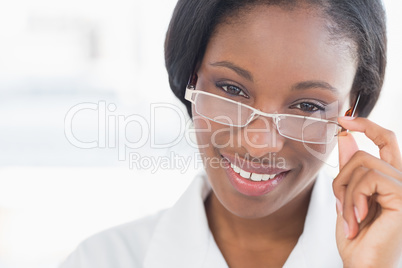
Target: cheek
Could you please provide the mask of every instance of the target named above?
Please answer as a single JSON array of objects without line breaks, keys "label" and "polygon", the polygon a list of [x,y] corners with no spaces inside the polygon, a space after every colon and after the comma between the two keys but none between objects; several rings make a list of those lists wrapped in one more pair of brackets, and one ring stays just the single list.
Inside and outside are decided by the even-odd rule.
[{"label": "cheek", "polygon": [[193,104],[192,108],[192,112],[193,116],[192,118],[194,126],[194,130],[196,135],[197,142],[200,149],[209,147],[210,142],[212,133],[213,132],[213,128],[210,120],[208,120],[197,113]]},{"label": "cheek", "polygon": [[333,139],[335,140],[328,144],[315,144],[301,143],[302,148],[300,149],[303,156],[305,162],[309,163],[309,165],[320,165],[326,162],[327,159],[333,150],[336,144],[336,139]]},{"label": "cheek", "polygon": [[200,150],[210,148],[210,149],[217,148],[233,147],[235,143],[236,132],[235,128],[223,125],[207,119],[199,115],[193,108],[193,121],[197,139],[197,142]]}]

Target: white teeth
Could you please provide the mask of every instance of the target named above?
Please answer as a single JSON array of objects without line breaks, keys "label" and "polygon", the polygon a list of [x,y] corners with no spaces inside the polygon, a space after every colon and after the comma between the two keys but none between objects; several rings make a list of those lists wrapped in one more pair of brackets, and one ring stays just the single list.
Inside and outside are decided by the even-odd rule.
[{"label": "white teeth", "polygon": [[264,175],[262,174],[252,173],[251,178],[251,180],[256,181],[261,181],[261,179],[262,179]]},{"label": "white teeth", "polygon": [[240,173],[241,171],[241,169],[233,164],[231,162],[231,166],[233,170],[237,173]]},{"label": "white teeth", "polygon": [[263,181],[266,181],[270,179],[270,175],[268,174],[264,174],[262,178]]},{"label": "white teeth", "polygon": [[233,164],[231,162],[231,166],[233,170],[237,173],[241,172],[240,171],[240,168],[239,168]]},{"label": "white teeth", "polygon": [[240,170],[240,176],[242,176],[244,178],[249,179],[250,178],[250,174],[252,173],[242,170]]},{"label": "white teeth", "polygon": [[238,167],[231,163],[231,168],[237,173],[244,178],[253,180],[254,181],[266,181],[270,179],[272,179],[278,174],[261,174],[248,172],[244,170],[243,170],[239,167]]}]

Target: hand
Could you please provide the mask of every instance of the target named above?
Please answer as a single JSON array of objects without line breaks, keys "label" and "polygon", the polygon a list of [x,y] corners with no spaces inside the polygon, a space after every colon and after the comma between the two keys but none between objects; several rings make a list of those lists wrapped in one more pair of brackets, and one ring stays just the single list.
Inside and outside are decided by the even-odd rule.
[{"label": "hand", "polygon": [[402,255],[402,160],[395,133],[381,127],[365,118],[356,118],[352,120],[345,118],[339,118],[339,123],[348,130],[362,132],[379,147],[380,159],[363,151],[359,151],[353,136],[346,132],[341,133],[338,139],[340,172],[333,182],[333,188],[337,201],[337,212],[336,237],[338,249],[345,267],[393,267],[397,266]]}]

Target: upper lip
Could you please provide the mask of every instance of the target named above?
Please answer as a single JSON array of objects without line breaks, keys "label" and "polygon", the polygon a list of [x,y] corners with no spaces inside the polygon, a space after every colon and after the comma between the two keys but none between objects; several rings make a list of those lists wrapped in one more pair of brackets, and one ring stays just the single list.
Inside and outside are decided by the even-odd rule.
[{"label": "upper lip", "polygon": [[265,164],[260,162],[255,162],[247,160],[242,157],[235,157],[231,155],[225,154],[221,154],[221,155],[234,165],[240,168],[245,171],[252,173],[263,174],[278,174],[280,173],[289,171],[291,169],[284,169],[273,166],[269,164]]}]

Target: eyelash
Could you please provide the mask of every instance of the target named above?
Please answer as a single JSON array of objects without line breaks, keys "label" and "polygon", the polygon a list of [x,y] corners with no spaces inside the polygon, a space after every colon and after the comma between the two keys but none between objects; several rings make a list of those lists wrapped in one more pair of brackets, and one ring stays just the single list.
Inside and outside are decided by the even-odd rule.
[{"label": "eyelash", "polygon": [[[235,85],[226,83],[216,83],[216,86],[221,89],[228,94],[232,96],[239,96],[244,97],[248,99],[249,97],[241,88]],[[240,93],[236,94],[230,93],[227,88],[228,87],[232,87],[238,89],[238,92]],[[226,90],[225,88],[226,86]]]},{"label": "eyelash", "polygon": [[[317,102],[313,102],[310,100],[308,101],[302,101],[298,103],[291,105],[290,108],[294,108],[299,109],[304,112],[313,113],[319,111],[326,111],[325,106]],[[301,104],[305,104],[312,105],[314,109],[313,111],[305,110],[304,111],[302,107],[301,108]]]},{"label": "eyelash", "polygon": [[[300,110],[304,112],[313,113],[319,111],[325,111],[325,106],[324,106],[317,101],[318,102],[312,102],[311,100],[307,101],[308,100],[304,101],[291,105],[290,108],[295,108]],[[235,85],[226,83],[216,83],[216,86],[224,91],[228,94],[232,96],[241,96],[247,98],[249,98],[249,96],[239,87]],[[314,106],[313,108],[314,110],[313,111],[303,110],[303,109],[300,105],[302,104],[306,104]],[[230,93],[227,88],[228,87],[233,87],[237,89],[239,93],[237,94]],[[225,88],[226,86],[226,90]]]}]

